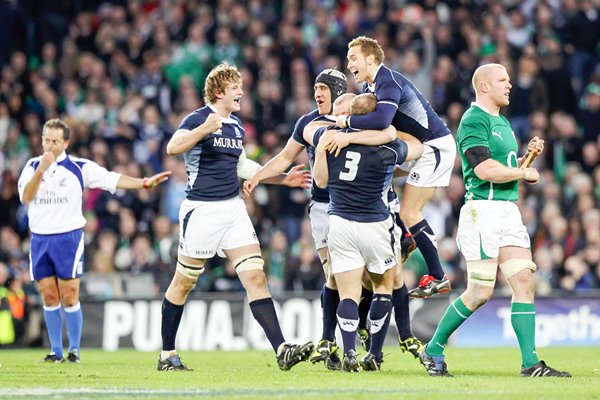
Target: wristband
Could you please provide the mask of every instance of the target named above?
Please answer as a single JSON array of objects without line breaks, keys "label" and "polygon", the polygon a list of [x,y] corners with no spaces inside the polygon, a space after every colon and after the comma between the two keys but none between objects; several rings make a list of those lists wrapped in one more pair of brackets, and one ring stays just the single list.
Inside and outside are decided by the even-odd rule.
[{"label": "wristband", "polygon": [[143,180],[143,187],[144,189],[148,189],[151,187],[148,184],[148,179],[149,179],[148,177],[144,177]]},{"label": "wristband", "polygon": [[349,122],[350,120],[350,116],[346,116],[345,121],[346,128],[350,128]]}]

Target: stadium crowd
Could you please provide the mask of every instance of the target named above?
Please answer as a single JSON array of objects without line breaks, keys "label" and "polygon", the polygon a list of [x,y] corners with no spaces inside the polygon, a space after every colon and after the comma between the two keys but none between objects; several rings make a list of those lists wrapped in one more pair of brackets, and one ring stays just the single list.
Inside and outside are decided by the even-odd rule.
[{"label": "stadium crowd", "polygon": [[[481,63],[496,62],[505,65],[513,81],[508,116],[523,147],[534,135],[546,140],[546,152],[535,162],[543,178],[540,185],[523,185],[521,212],[532,240],[538,293],[544,295],[556,290],[578,293],[600,287],[600,0],[407,1],[356,0],[262,1],[237,2],[232,0],[198,1],[89,0],[26,2],[0,0],[0,314],[10,311],[18,329],[26,317],[25,309],[39,305],[39,297],[29,278],[27,209],[19,201],[16,182],[26,160],[41,153],[41,128],[47,119],[61,117],[72,127],[71,154],[91,159],[109,169],[140,178],[165,170],[174,171],[166,185],[147,191],[118,191],[115,195],[96,189],[87,190],[84,197],[86,254],[82,298],[158,297],[168,286],[177,252],[178,212],[187,179],[182,159],[166,156],[165,145],[183,117],[203,105],[202,84],[210,68],[224,61],[238,66],[244,77],[240,117],[245,124],[247,156],[263,164],[283,148],[298,117],[315,108],[312,92],[314,77],[325,68],[337,68],[345,72],[347,43],[361,33],[378,39],[386,54],[385,64],[407,76],[427,98],[455,135],[462,114],[474,99],[470,78]],[[306,213],[310,193],[304,189],[260,185],[246,202],[262,246],[269,286],[272,292],[321,290],[323,278]],[[457,218],[465,195],[458,156],[449,188],[439,190],[423,212],[438,237],[440,259],[455,288],[465,287],[465,265],[455,244]],[[219,258],[212,260],[198,284],[203,291],[243,291],[232,266]],[[408,288],[427,270],[418,252],[412,255],[404,270]],[[361,91],[349,76],[352,92]]]}]

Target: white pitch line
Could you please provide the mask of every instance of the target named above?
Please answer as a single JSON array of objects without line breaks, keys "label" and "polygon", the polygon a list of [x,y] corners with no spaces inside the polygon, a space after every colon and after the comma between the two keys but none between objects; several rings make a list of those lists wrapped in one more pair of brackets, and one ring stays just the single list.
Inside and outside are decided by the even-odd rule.
[{"label": "white pitch line", "polygon": [[[302,395],[306,396],[323,395],[356,394],[357,390],[347,389],[267,389],[263,390],[241,389],[205,389],[183,390],[155,389],[142,389],[114,388],[110,389],[96,388],[13,388],[1,388],[0,393],[0,398],[4,399],[30,397],[58,399],[81,398],[86,396],[90,397],[103,397],[112,396],[120,398],[138,398],[159,397],[163,398],[174,397],[213,397],[234,396],[238,397],[261,396]],[[411,394],[435,393],[437,390],[399,389],[370,389],[360,389],[361,394]],[[443,393],[466,394],[473,394],[472,390],[445,389]],[[486,394],[506,394],[506,391],[498,390],[478,390],[477,393],[481,395]]]}]

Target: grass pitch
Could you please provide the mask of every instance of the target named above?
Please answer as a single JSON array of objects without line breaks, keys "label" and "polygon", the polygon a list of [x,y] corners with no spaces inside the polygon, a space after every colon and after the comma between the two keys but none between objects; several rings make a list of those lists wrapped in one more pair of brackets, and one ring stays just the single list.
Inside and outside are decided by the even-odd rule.
[{"label": "grass pitch", "polygon": [[270,352],[258,351],[231,352],[183,352],[183,362],[196,370],[192,372],[160,372],[156,370],[157,353],[144,353],[128,350],[109,353],[94,349],[83,349],[81,364],[35,364],[45,355],[43,350],[0,350],[0,399],[72,399],[95,398],[130,399],[202,398],[229,399],[324,399],[328,400],[367,399],[466,399],[600,399],[600,347],[540,349],[539,353],[553,367],[571,372],[574,378],[519,378],[520,355],[517,348],[493,349],[447,349],[447,361],[454,378],[431,378],[417,360],[395,347],[387,347],[382,371],[353,373],[326,370],[322,364],[301,363],[286,373],[278,370],[274,355]]}]

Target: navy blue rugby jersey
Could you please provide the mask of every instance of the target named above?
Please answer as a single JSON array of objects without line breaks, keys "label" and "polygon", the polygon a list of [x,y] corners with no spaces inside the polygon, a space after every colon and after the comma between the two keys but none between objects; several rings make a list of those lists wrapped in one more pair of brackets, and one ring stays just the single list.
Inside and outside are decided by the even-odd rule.
[{"label": "navy blue rugby jersey", "polygon": [[[184,157],[188,179],[186,187],[186,198],[190,200],[210,201],[225,200],[238,196],[240,188],[237,172],[237,164],[243,148],[243,140],[245,133],[242,123],[238,118],[233,115],[229,118],[223,118],[223,124],[221,129],[208,135],[184,153]],[[215,112],[208,106],[204,106],[185,117],[178,129],[192,130],[204,123],[210,113]]]},{"label": "navy blue rugby jersey", "polygon": [[[328,171],[329,175],[328,184],[330,199],[328,214],[336,215],[349,220],[361,222],[378,222],[384,220],[390,216],[387,197],[392,184],[394,168],[396,164],[402,164],[405,160],[408,152],[408,148],[405,142],[396,139],[387,145],[374,146],[358,145],[352,144],[343,149],[337,158],[331,154],[327,153]],[[316,131],[314,141],[316,146],[327,128],[323,127]]]},{"label": "navy blue rugby jersey", "polygon": [[[311,112],[300,117],[296,123],[292,135],[293,139],[298,143],[305,147],[308,155],[311,169],[314,164],[315,152],[315,148],[303,138],[303,133],[304,129],[311,121],[324,121],[334,123],[336,122],[318,113],[318,109],[316,109]],[[316,202],[329,203],[329,190],[318,188],[313,180],[311,191],[311,199]]]},{"label": "navy blue rugby jersey", "polygon": [[414,85],[403,75],[382,65],[376,74],[373,85],[364,84],[363,93],[374,93],[377,98],[377,110],[368,114],[351,116],[350,127],[356,129],[371,129],[382,130],[392,124],[397,130],[411,134],[422,142],[431,140],[452,134],[449,129]]}]

